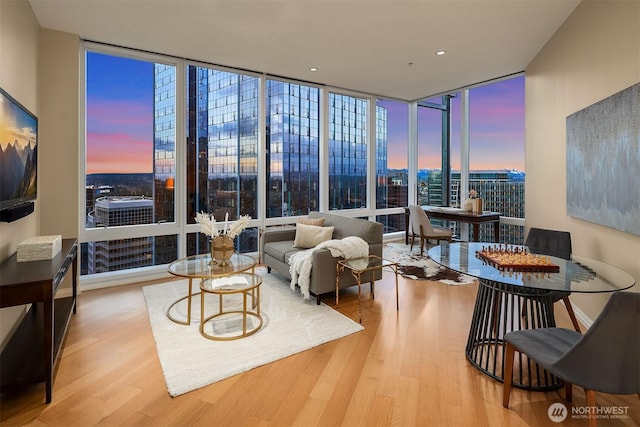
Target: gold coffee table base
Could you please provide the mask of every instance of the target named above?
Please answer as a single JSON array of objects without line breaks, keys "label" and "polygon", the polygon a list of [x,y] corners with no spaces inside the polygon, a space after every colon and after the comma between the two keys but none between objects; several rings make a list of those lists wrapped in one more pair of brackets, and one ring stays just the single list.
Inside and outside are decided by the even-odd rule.
[{"label": "gold coffee table base", "polygon": [[[204,280],[229,276],[249,270],[253,273],[256,263],[253,257],[243,254],[233,253],[226,262],[226,265],[221,265],[213,260],[212,261],[211,254],[203,254],[191,256],[174,261],[169,265],[168,270],[172,275],[189,279],[189,286],[187,295],[175,301],[168,309],[166,313],[167,317],[172,321],[181,325],[190,325],[191,321],[191,315],[192,297],[199,294],[200,292],[192,293],[192,280],[198,278]],[[176,304],[184,300],[188,298],[187,309],[187,320],[185,321],[175,318],[170,312]]]},{"label": "gold coffee table base", "polygon": [[[166,312],[167,317],[174,322],[178,324],[185,325],[190,325],[191,321],[191,306],[192,308],[191,300],[192,296],[197,296],[200,292],[192,293],[192,280],[190,277],[189,282],[189,290],[187,295],[177,300],[170,305]],[[177,319],[171,315],[171,309],[179,303],[187,298],[187,320],[185,321]]]},{"label": "gold coffee table base", "polygon": [[[247,337],[255,333],[260,330],[263,324],[263,319],[258,313],[249,311],[245,312],[241,310],[234,310],[213,315],[206,318],[200,325],[200,332],[202,336],[210,340],[223,341],[229,341]],[[243,330],[238,335],[224,336],[219,336],[205,333],[204,328],[206,323],[216,318],[231,314],[243,314]],[[246,324],[247,316],[251,316],[259,321],[258,325],[250,330],[246,330]]]},{"label": "gold coffee table base", "polygon": [[[178,324],[185,325],[190,325],[191,321],[191,297],[196,296],[200,294],[200,291],[183,297],[177,300],[169,306],[166,313],[167,317],[174,322]],[[188,298],[187,320],[185,321],[177,319],[170,314],[171,310],[175,305]]]},{"label": "gold coffee table base", "polygon": [[[227,341],[248,337],[260,330],[263,324],[263,320],[260,311],[260,286],[262,283],[262,278],[258,275],[251,273],[242,273],[234,276],[242,278],[245,282],[234,283],[217,287],[213,285],[214,280],[203,280],[200,285],[201,293],[201,323],[199,329],[202,336],[210,340]],[[216,335],[205,332],[205,327],[207,323],[220,317],[239,313],[242,317],[242,329],[237,334],[231,335]],[[212,294],[218,296],[218,313],[205,317],[205,294]],[[239,310],[237,306],[230,310],[224,310],[223,297],[231,295],[242,295],[242,306]],[[249,329],[247,323],[248,316],[258,320],[258,324]],[[250,309],[256,309],[252,312]]]}]

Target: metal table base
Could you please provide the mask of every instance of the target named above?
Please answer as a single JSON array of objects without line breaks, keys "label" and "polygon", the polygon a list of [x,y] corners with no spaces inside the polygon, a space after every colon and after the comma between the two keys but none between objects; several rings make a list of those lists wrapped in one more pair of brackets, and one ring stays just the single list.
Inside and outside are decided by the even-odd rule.
[{"label": "metal table base", "polygon": [[[504,373],[505,343],[504,336],[507,332],[518,330],[551,327],[555,326],[553,304],[548,291],[509,285],[487,280],[480,280],[470,331],[466,348],[466,357],[478,370],[503,383]],[[513,386],[527,390],[546,391],[558,389],[564,384],[562,380],[550,374],[525,355],[516,352],[514,368]]]}]

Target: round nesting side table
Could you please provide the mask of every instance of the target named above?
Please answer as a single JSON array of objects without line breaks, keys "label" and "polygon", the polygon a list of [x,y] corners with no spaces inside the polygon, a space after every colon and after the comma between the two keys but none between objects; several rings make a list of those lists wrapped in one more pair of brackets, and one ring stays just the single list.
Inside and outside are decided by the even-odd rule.
[{"label": "round nesting side table", "polygon": [[[229,276],[239,273],[245,272],[250,270],[252,274],[255,273],[256,260],[252,257],[244,254],[234,253],[228,261],[227,265],[223,266],[212,262],[210,254],[195,255],[180,259],[171,263],[168,268],[169,273],[173,275],[189,279],[187,295],[177,300],[171,304],[167,310],[167,317],[174,322],[183,325],[189,325],[191,321],[191,297],[199,293],[192,293],[192,280],[198,278],[202,281],[206,279],[212,279]],[[187,298],[187,314],[186,321],[175,318],[171,313],[174,306]]]},{"label": "round nesting side table", "polygon": [[[201,281],[200,285],[201,293],[201,315],[200,332],[203,337],[213,340],[227,341],[247,337],[257,332],[263,326],[263,320],[260,313],[260,286],[262,282],[262,277],[252,273],[244,273],[218,279],[206,279]],[[206,325],[223,317],[224,316],[240,314],[242,318],[242,327],[239,333],[226,333],[222,331],[216,333],[213,326],[211,334],[205,331]],[[218,295],[218,313],[205,317],[205,294]],[[225,310],[223,299],[241,295],[242,304]],[[253,323],[250,327],[247,321],[249,317],[253,318]]]}]

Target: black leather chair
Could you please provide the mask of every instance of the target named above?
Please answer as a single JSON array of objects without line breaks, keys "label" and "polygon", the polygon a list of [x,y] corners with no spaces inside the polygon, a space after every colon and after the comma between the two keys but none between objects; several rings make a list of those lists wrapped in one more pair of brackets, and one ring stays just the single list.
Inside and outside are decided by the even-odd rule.
[{"label": "black leather chair", "polygon": [[[624,292],[614,292],[602,311],[593,324],[584,335],[569,329],[559,328],[546,328],[522,330],[507,333],[504,337],[506,343],[503,396],[503,406],[508,409],[513,376],[515,351],[526,354],[553,375],[565,381],[566,401],[571,402],[573,384],[584,388],[588,407],[596,407],[595,391],[614,394],[640,394],[640,293]],[[596,426],[595,415],[589,419],[589,426]]]},{"label": "black leather chair", "polygon": [[[570,232],[552,230],[537,228],[531,228],[524,244],[528,246],[531,252],[537,254],[553,256],[569,260],[572,252],[571,237]],[[562,300],[567,310],[575,330],[580,333],[580,327],[576,318],[569,298],[570,292],[560,291],[551,291],[551,298],[554,303]]]}]

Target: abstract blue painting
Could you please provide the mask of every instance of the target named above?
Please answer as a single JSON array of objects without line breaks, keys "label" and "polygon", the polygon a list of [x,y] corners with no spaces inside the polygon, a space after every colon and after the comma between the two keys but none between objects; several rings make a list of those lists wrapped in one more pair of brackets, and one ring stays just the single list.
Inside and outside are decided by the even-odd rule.
[{"label": "abstract blue painting", "polygon": [[599,224],[640,236],[640,82],[567,117],[566,122],[566,152],[567,212],[570,216]]}]

